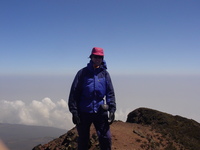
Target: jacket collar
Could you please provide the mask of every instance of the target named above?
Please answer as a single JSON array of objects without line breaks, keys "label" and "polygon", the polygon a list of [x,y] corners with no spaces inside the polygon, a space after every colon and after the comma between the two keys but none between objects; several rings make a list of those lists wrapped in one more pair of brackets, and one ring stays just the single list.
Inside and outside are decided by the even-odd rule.
[{"label": "jacket collar", "polygon": [[[107,69],[106,61],[104,59],[100,67],[96,69],[105,70]],[[87,65],[88,69],[92,71],[93,69],[94,71],[93,64],[92,60],[91,59],[90,61]]]}]

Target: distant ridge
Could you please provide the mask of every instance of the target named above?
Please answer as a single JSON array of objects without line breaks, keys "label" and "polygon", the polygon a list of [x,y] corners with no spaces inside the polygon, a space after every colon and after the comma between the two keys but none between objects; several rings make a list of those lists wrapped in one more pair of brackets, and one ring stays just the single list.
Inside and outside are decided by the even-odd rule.
[{"label": "distant ridge", "polygon": [[[174,116],[166,113],[151,109],[147,108],[138,108],[128,114],[127,121],[125,122],[120,121],[116,121],[111,125],[112,139],[113,144],[112,147],[113,150],[200,150],[200,124],[196,121],[179,116]],[[66,133],[62,135],[58,138],[51,141],[43,145],[41,144],[35,147],[31,150],[53,150],[57,149],[62,150],[77,150],[77,141],[78,135],[75,127]],[[96,135],[94,127],[92,125],[91,129],[90,150],[99,150],[98,138]]]},{"label": "distant ridge", "polygon": [[53,127],[35,126],[24,125],[18,124],[14,124],[0,123],[0,138],[4,143],[10,150],[31,150],[34,146],[42,143],[43,144],[48,142],[58,137],[58,136],[67,132],[67,130],[55,128]]}]

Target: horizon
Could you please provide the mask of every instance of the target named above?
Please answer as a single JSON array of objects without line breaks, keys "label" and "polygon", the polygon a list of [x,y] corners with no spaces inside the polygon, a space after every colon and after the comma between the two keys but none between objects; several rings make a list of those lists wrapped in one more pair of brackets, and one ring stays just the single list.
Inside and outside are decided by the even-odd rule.
[{"label": "horizon", "polygon": [[[0,123],[12,123],[32,125],[42,125],[55,127],[65,129],[65,128],[69,129],[74,126],[71,119],[71,114],[68,109],[67,101],[69,92],[74,76],[65,76],[57,77],[53,76],[48,78],[42,77],[14,77],[14,80],[10,77],[4,78],[0,78],[1,82],[7,86],[0,91],[0,95],[5,98],[0,100]],[[159,75],[143,76],[139,75],[133,76],[114,76],[112,78],[116,96],[117,109],[116,114],[116,120],[126,121],[128,113],[138,108],[143,107],[153,109],[173,115],[178,115],[200,122],[199,111],[198,104],[194,105],[198,100],[200,85],[200,76],[157,76]]]}]

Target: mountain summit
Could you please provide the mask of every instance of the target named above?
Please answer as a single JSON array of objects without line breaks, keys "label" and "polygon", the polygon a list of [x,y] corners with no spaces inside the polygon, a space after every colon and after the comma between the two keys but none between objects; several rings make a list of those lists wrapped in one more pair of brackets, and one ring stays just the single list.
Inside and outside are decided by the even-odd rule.
[{"label": "mountain summit", "polygon": [[[174,116],[166,113],[151,109],[147,108],[139,108],[129,113],[126,122],[116,121],[110,126],[112,135],[112,149],[115,150],[196,150],[200,149],[200,124],[196,121],[179,116]],[[46,144],[35,146],[32,150],[77,150],[77,142],[78,136],[75,126],[73,129],[69,130],[66,134],[62,135],[58,138],[53,140]],[[94,126],[91,126],[90,139],[90,150],[99,150],[98,138],[95,132]]]}]

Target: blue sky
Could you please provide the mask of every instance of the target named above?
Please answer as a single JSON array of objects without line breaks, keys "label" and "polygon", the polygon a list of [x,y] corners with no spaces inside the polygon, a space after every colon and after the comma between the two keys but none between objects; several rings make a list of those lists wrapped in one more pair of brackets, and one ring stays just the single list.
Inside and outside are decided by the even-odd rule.
[{"label": "blue sky", "polygon": [[[85,66],[88,62],[91,49],[95,46],[104,48],[105,52],[105,59],[108,66],[108,70],[113,78],[113,82],[116,90],[118,112],[116,116],[121,119],[125,113],[139,107],[148,107],[174,114],[180,115],[195,119],[200,122],[198,105],[200,105],[199,101],[200,77],[200,21],[199,17],[200,11],[200,0],[194,0],[108,0],[86,0],[82,1],[74,0],[5,0],[0,2],[0,67],[0,95],[1,107],[17,110],[14,106],[13,101],[17,103],[18,113],[25,109],[28,113],[37,103],[42,107],[41,101],[52,103],[60,109],[60,104],[55,103],[61,99],[67,101],[69,89],[74,76],[78,70]],[[38,122],[34,120],[28,122],[20,120],[16,123],[23,123]],[[3,119],[6,115],[0,117],[0,122],[4,122]],[[186,113],[185,109],[189,109]]]},{"label": "blue sky", "polygon": [[17,0],[0,1],[0,8],[1,26],[0,30],[1,70],[1,74],[65,74],[74,72],[88,62],[88,57],[92,47],[97,46],[105,48],[105,58],[108,63],[108,67],[114,73],[139,74],[158,73],[167,74],[200,74],[199,64],[200,60],[198,57],[200,53],[200,22],[199,18],[200,10],[200,1],[176,0],[160,1],[154,0],[150,1],[146,0],[139,1],[135,0],[127,0],[123,1],[119,0],[103,1],[91,0],[81,1],[61,0],[57,1],[51,0]]}]

